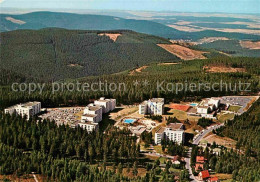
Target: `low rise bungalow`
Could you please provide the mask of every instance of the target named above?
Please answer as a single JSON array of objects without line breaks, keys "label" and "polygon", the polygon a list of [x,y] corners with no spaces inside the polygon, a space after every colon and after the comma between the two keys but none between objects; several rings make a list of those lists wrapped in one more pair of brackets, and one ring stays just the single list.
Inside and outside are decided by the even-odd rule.
[{"label": "low rise bungalow", "polygon": [[219,181],[218,177],[212,177],[207,181],[212,182],[219,182]]},{"label": "low rise bungalow", "polygon": [[203,156],[196,156],[195,170],[197,171],[204,170],[204,164],[206,160]]},{"label": "low rise bungalow", "polygon": [[209,170],[203,170],[205,171],[201,171],[198,175],[199,182],[200,181],[208,181],[210,179],[210,175],[208,171]]},{"label": "low rise bungalow", "polygon": [[195,171],[199,171],[204,170],[204,164],[198,163],[196,163],[195,166]]},{"label": "low rise bungalow", "polygon": [[205,156],[196,156],[196,163],[203,163],[207,160],[203,157]]}]

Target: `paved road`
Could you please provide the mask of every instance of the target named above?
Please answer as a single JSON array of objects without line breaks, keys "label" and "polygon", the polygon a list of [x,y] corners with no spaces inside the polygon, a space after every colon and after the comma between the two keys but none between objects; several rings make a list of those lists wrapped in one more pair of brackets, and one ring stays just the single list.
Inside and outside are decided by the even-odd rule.
[{"label": "paved road", "polygon": [[[210,127],[206,129],[203,130],[205,131],[202,131],[198,134],[196,139],[195,140],[194,139],[192,144],[194,145],[198,145],[201,139],[210,132],[214,129],[216,129],[222,126],[224,126],[224,124],[219,124],[221,125],[215,125]],[[188,169],[190,176],[191,181],[194,182],[198,182],[194,176],[192,172],[192,169],[190,163],[191,165],[191,154],[192,148],[190,147],[188,152],[187,154],[187,158],[185,158],[186,166],[185,164],[186,169]]]},{"label": "paved road", "polygon": [[39,182],[35,174],[33,174],[33,175],[35,182]]},{"label": "paved road", "polygon": [[197,145],[198,145],[198,144],[202,138],[214,129],[216,129],[222,126],[224,126],[224,123],[221,124],[212,126],[207,129],[204,129],[204,131],[202,131],[197,135],[198,137],[194,140],[192,144]]}]

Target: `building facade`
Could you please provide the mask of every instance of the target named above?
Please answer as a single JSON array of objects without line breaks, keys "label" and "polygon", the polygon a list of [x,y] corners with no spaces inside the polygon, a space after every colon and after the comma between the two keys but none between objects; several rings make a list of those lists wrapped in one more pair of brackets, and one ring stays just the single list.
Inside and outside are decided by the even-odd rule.
[{"label": "building facade", "polygon": [[96,130],[97,130],[99,121],[102,121],[102,114],[107,113],[115,109],[116,105],[116,99],[106,99],[103,97],[102,97],[98,100],[94,101],[94,103],[89,104],[84,110],[83,114],[81,117],[81,122],[78,123],[78,125],[89,132]]},{"label": "building facade", "polygon": [[151,99],[147,101],[142,102],[139,106],[139,114],[146,115],[146,114],[157,115],[163,115],[164,111],[164,98],[155,98]]},{"label": "building facade", "polygon": [[205,99],[198,105],[197,110],[197,114],[201,116],[202,117],[213,119],[216,119],[216,111],[219,107],[220,103],[220,99],[216,98],[208,98],[210,99]]},{"label": "building facade", "polygon": [[78,123],[79,126],[85,130],[87,130],[89,132],[96,131],[98,128],[98,123],[94,123],[89,121],[87,122],[82,122]]},{"label": "building facade", "polygon": [[33,116],[41,112],[41,102],[37,102],[35,101],[33,102],[29,102],[21,104],[18,104],[5,109],[5,114],[17,114],[22,116],[22,117],[26,116],[28,120],[29,119]]},{"label": "building facade", "polygon": [[185,143],[184,142],[185,138],[184,127],[182,123],[171,123],[165,127],[160,128],[155,134],[155,144],[161,144],[161,142],[163,139],[173,141],[179,144]]},{"label": "building facade", "polygon": [[115,109],[116,105],[116,99],[106,99],[103,97],[102,97],[98,100],[94,101],[94,104],[102,107],[102,111],[103,113],[107,113]]},{"label": "building facade", "polygon": [[83,113],[82,119],[86,119],[90,121],[96,122],[100,122],[102,119],[102,108],[103,107],[92,104],[89,104],[84,110],[84,115]]}]

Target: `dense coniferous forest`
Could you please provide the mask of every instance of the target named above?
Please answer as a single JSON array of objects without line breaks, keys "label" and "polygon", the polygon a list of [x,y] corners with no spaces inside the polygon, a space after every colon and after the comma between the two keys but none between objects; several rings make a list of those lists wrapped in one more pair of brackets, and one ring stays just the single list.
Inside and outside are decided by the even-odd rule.
[{"label": "dense coniferous forest", "polygon": [[[258,92],[259,86],[259,81],[258,77],[260,73],[259,66],[260,63],[258,58],[238,58],[220,57],[218,58],[212,58],[208,60],[197,60],[182,62],[176,65],[164,65],[152,64],[141,72],[142,73],[136,72],[130,76],[129,71],[116,74],[82,78],[82,79],[63,81],[76,83],[76,81],[83,83],[98,83],[99,81],[105,83],[116,83],[118,86],[120,82],[125,84],[121,89],[111,91],[105,89],[102,91],[94,91],[90,89],[89,91],[77,90],[71,91],[65,88],[56,92],[52,92],[52,87],[47,82],[41,94],[39,89],[29,94],[28,90],[24,92],[18,92],[12,91],[10,85],[13,81],[20,77],[6,77],[1,81],[9,85],[1,86],[1,108],[4,108],[13,104],[33,100],[37,100],[42,102],[44,107],[66,106],[81,105],[85,105],[92,100],[103,96],[115,98],[119,104],[130,104],[142,102],[143,100],[155,97],[164,97],[168,103],[169,101],[192,100],[198,100],[204,97],[227,95],[236,95],[241,93],[235,89],[235,84],[242,83],[250,83],[250,92],[245,92],[242,94],[253,94]],[[203,89],[195,91],[182,89],[182,91],[176,92],[176,88],[169,87],[169,90],[166,89],[167,83],[181,83],[185,84],[194,83],[208,83],[210,84],[217,83],[228,83],[232,86],[231,88],[223,86],[222,91],[205,90]],[[229,73],[208,73],[203,68],[204,65],[239,67],[245,68],[247,72]],[[157,83],[162,83],[162,88],[165,90],[159,89],[157,91]],[[148,85],[144,86],[144,81],[148,81]],[[138,80],[138,85],[133,84]],[[241,86],[244,87],[246,88],[246,84]]]},{"label": "dense coniferous forest", "polygon": [[240,116],[235,116],[234,120],[228,121],[227,122],[225,126],[217,130],[216,133],[223,136],[223,135],[231,138],[235,140],[237,140],[236,149],[244,151],[247,156],[255,157],[258,161],[257,161],[259,165],[260,161],[260,145],[259,141],[260,135],[260,101],[258,100],[257,102],[253,104],[249,111],[245,113]]},{"label": "dense coniferous forest", "polygon": [[[121,161],[131,164],[138,159],[139,153],[139,148],[136,144],[136,138],[131,136],[129,131],[109,127],[104,133],[98,132],[88,133],[80,128],[73,129],[63,125],[58,126],[53,122],[47,120],[39,121],[32,119],[28,121],[20,116],[1,115],[0,122],[0,148],[1,152],[0,159],[0,174],[12,174],[16,173],[17,175],[28,174],[35,172],[46,176],[50,179],[61,181],[72,181],[76,180],[81,181],[101,181],[124,178],[116,175],[110,171],[105,171],[105,168],[92,167],[89,165],[101,163],[103,167],[114,162],[117,166]],[[99,170],[103,170],[100,174]]]},{"label": "dense coniferous forest", "polygon": [[114,31],[104,31],[107,33],[114,33],[121,34],[116,42],[112,41],[108,36],[100,35],[103,31],[71,31],[63,29],[53,29],[31,30],[21,30],[10,32],[1,33],[1,44],[0,42],[1,56],[0,71],[5,73],[13,79],[29,81],[32,79],[39,81],[53,81],[71,78],[77,78],[86,76],[108,74],[119,72],[154,62],[163,62],[165,61],[176,62],[180,61],[177,57],[156,45],[158,43],[171,43],[167,40],[159,37],[124,30]]},{"label": "dense coniferous forest", "polygon": [[219,40],[217,41],[213,41],[215,42],[201,44],[200,46],[207,48],[211,48],[217,50],[231,55],[232,56],[250,57],[260,57],[260,51],[257,49],[249,49],[241,47],[239,40]]},{"label": "dense coniferous forest", "polygon": [[[33,173],[40,174],[48,181],[134,181],[146,182],[149,181],[174,181],[175,174],[169,172],[169,168],[173,166],[170,161],[167,162],[165,170],[160,169],[160,160],[152,161],[143,157],[140,153],[140,146],[136,144],[136,137],[133,137],[130,131],[125,129],[121,130],[112,126],[108,126],[105,132],[98,132],[88,133],[81,128],[73,128],[63,125],[58,126],[53,122],[46,120],[37,121],[36,118],[28,120],[19,116],[1,114],[0,119],[0,175],[12,175],[21,176]],[[188,171],[182,170],[178,177],[183,181],[188,181]],[[179,148],[177,154],[182,151],[181,147],[170,142],[169,147],[170,152],[175,152],[175,147]],[[137,177],[139,167],[145,168],[148,172],[142,177]],[[127,168],[126,172],[133,174],[134,178],[130,178],[122,174],[123,168]],[[183,165],[177,167],[185,168]]]}]

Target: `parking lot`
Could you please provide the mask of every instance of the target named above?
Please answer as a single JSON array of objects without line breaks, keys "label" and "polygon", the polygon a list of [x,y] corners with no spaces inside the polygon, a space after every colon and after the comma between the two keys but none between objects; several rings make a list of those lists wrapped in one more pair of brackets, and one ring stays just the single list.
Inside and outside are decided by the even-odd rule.
[{"label": "parking lot", "polygon": [[71,107],[67,108],[48,108],[46,113],[40,116],[43,119],[48,119],[53,120],[55,121],[57,125],[67,124],[69,125],[73,124],[78,121],[80,120],[78,116],[77,117],[77,113],[82,112],[84,109],[84,107]]},{"label": "parking lot", "polygon": [[245,112],[248,105],[255,97],[238,96],[225,96],[220,98],[220,103],[222,104],[237,105],[242,107],[238,110],[239,115],[240,114],[241,114]]}]

